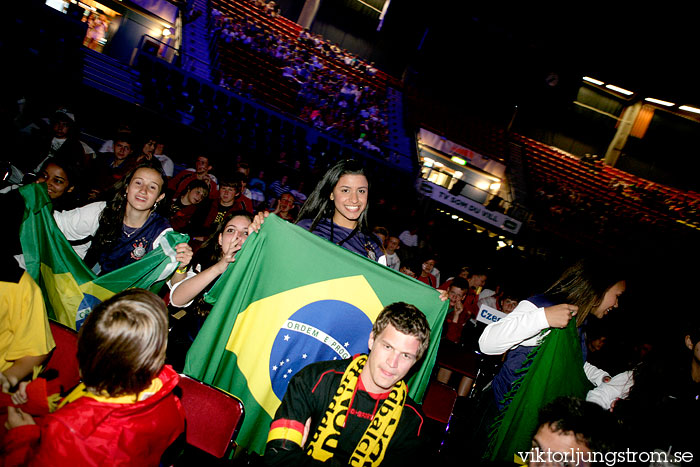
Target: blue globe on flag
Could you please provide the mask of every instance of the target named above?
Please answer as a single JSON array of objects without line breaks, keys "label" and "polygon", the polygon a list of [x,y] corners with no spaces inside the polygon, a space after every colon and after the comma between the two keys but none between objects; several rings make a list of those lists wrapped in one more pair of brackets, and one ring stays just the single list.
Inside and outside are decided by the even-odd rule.
[{"label": "blue globe on flag", "polygon": [[270,379],[274,393],[281,401],[291,377],[308,364],[318,361],[348,358],[359,353],[366,353],[368,349],[368,339],[372,329],[372,322],[362,310],[346,302],[335,300],[320,300],[304,306],[292,314],[279,331],[273,343],[269,364]]},{"label": "blue globe on flag", "polygon": [[91,294],[84,293],[83,298],[78,308],[76,316],[76,324],[75,329],[79,330],[82,325],[90,312],[98,305],[103,301]]}]

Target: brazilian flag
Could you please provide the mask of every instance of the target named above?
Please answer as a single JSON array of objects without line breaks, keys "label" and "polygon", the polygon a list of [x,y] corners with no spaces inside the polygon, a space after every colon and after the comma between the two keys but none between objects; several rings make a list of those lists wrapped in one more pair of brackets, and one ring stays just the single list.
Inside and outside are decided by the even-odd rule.
[{"label": "brazilian flag", "polygon": [[501,462],[512,462],[519,452],[530,451],[532,438],[537,428],[540,409],[559,396],[574,396],[585,399],[587,393],[593,386],[587,378],[583,368],[583,358],[581,345],[575,319],[571,319],[566,329],[551,328],[541,344],[535,347],[526,358],[521,368],[517,370],[518,377],[504,398],[506,405],[495,418],[491,428],[486,456],[490,461]]},{"label": "brazilian flag", "polygon": [[272,214],[265,221],[260,231],[247,239],[235,262],[220,278],[205,298],[214,306],[187,355],[184,372],[237,396],[243,401],[245,410],[244,422],[236,442],[250,452],[263,453],[270,424],[292,376],[309,363],[323,360],[342,359],[368,351],[368,340],[374,321],[385,305],[400,301],[415,305],[426,315],[432,331],[430,347],[408,382],[410,396],[420,401],[431,376],[441,332],[449,303],[441,301],[437,290],[412,278],[338,246]]},{"label": "brazilian flag", "polygon": [[175,259],[175,245],[188,240],[188,236],[175,232],[168,232],[160,246],[147,254],[139,261],[99,277],[92,272],[75,252],[55,222],[50,201],[45,186],[41,184],[28,184],[18,189],[25,200],[24,218],[20,227],[20,238],[26,269],[42,290],[49,317],[73,329],[79,329],[90,311],[99,303],[117,293],[128,288],[140,287],[157,292],[179,264]]}]

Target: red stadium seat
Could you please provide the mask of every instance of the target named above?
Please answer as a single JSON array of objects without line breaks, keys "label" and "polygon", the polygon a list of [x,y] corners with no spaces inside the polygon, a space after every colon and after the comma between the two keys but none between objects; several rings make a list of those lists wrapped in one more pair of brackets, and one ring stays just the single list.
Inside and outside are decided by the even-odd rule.
[{"label": "red stadium seat", "polygon": [[217,458],[221,458],[230,453],[235,446],[235,439],[244,417],[244,407],[240,399],[222,390],[184,374],[180,374],[180,380],[179,387],[181,391],[180,399],[185,410],[186,422],[186,443]]},{"label": "red stadium seat", "polygon": [[77,355],[78,343],[78,332],[64,325],[52,320],[49,320],[51,330],[56,346],[52,352],[47,363],[44,373],[49,380],[53,371],[50,370],[55,370],[60,383],[62,394],[69,391],[80,382],[80,376]]},{"label": "red stadium seat", "polygon": [[426,416],[440,423],[447,425],[451,418],[457,398],[457,391],[449,385],[436,381],[432,381],[429,386],[424,397],[422,405],[423,410]]}]

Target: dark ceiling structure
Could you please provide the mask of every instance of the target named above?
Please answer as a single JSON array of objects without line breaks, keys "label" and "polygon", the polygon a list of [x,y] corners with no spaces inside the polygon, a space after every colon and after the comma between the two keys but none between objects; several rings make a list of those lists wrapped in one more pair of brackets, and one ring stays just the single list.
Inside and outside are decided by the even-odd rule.
[{"label": "dark ceiling structure", "polygon": [[496,7],[481,8],[469,2],[447,1],[437,5],[412,0],[392,1],[387,17],[394,13],[394,20],[412,22],[421,36],[414,66],[424,83],[442,83],[444,89],[459,89],[463,93],[488,91],[492,96],[517,101],[518,93],[524,93],[555,75],[564,85],[570,78],[580,82],[583,75],[593,76],[647,96],[700,106],[693,60],[690,53],[694,30],[689,23],[692,19],[681,11],[663,6],[642,10],[638,4],[628,9],[586,4],[563,8],[548,8],[521,3],[517,6],[500,4]]}]

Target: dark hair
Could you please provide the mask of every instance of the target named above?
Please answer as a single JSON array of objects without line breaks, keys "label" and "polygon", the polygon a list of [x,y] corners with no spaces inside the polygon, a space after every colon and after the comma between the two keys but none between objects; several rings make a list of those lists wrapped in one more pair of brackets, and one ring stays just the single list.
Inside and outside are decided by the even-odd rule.
[{"label": "dark hair", "polygon": [[373,233],[383,235],[386,240],[389,236],[387,228],[382,226],[375,226],[372,230]]},{"label": "dark hair", "polygon": [[134,145],[134,138],[132,133],[131,132],[119,131],[113,139],[113,145],[117,143],[118,142],[126,142],[130,147],[133,151]]},{"label": "dark hair", "polygon": [[242,183],[241,178],[229,175],[219,180],[219,186],[221,187],[225,186],[234,188],[236,191],[240,191],[242,188]]},{"label": "dark hair", "polygon": [[577,325],[581,325],[589,314],[600,305],[607,291],[617,283],[624,280],[624,272],[622,266],[611,260],[604,261],[600,258],[585,258],[578,261],[567,269],[545,293],[556,301],[578,305]]},{"label": "dark hair", "polygon": [[471,278],[475,276],[488,276],[489,272],[488,268],[482,267],[474,267],[472,268],[468,268],[467,270],[467,274],[468,278]]},{"label": "dark hair", "polygon": [[144,289],[133,288],[123,291],[100,303],[88,316],[79,331],[78,348],[78,359],[82,380],[86,386],[100,395],[116,396],[137,394],[148,387],[151,381],[159,372],[164,365],[168,335],[168,324],[167,309],[162,299],[155,294]]},{"label": "dark hair", "polygon": [[407,258],[401,262],[401,268],[405,268],[415,273],[417,277],[421,272],[422,271],[422,267],[418,260],[414,258]]},{"label": "dark hair", "polygon": [[198,153],[194,158],[195,163],[200,157],[203,157],[207,159],[207,164],[212,167],[213,167],[213,156],[209,154],[205,153]]},{"label": "dark hair", "polygon": [[420,343],[416,358],[420,359],[429,346],[431,333],[429,324],[424,314],[416,306],[403,302],[395,302],[385,307],[378,316],[373,325],[372,333],[376,338],[386,329],[388,325],[392,325],[398,332],[416,337]]},{"label": "dark hair", "polygon": [[244,174],[240,172],[236,171],[236,172],[232,173],[230,177],[233,181],[241,185],[247,181],[247,176]]},{"label": "dark hair", "polygon": [[434,260],[437,264],[438,260],[437,254],[431,251],[425,251],[425,250],[421,252],[419,257],[421,262],[421,265],[426,262],[430,260]]},{"label": "dark hair", "polygon": [[[302,206],[296,221],[296,224],[303,219],[312,219],[312,222],[308,230],[312,232],[323,218],[332,218],[335,211],[335,206],[330,197],[340,178],[344,175],[361,175],[366,177],[369,182],[364,166],[359,162],[353,159],[344,159],[337,162],[328,169]],[[367,213],[369,205],[367,205],[365,209],[360,215],[358,219],[358,229],[365,232],[368,228]]]},{"label": "dark hair", "polygon": [[456,276],[452,281],[450,284],[450,287],[456,287],[461,289],[466,292],[469,291],[470,287],[469,283],[467,280],[460,276]]},{"label": "dark hair", "polygon": [[159,134],[155,133],[144,133],[141,138],[140,141],[142,146],[149,142],[150,141],[154,141],[156,145],[157,144],[161,141],[161,137]]},{"label": "dark hair", "polygon": [[43,172],[49,164],[53,164],[61,168],[66,174],[68,186],[75,186],[80,184],[82,180],[82,171],[76,161],[68,157],[59,156],[55,156],[44,161],[40,168],[37,175],[41,175],[41,172]]},{"label": "dark hair", "polygon": [[562,396],[555,399],[540,409],[538,428],[542,426],[548,426],[555,432],[573,433],[577,441],[584,444],[594,453],[605,453],[613,450],[615,423],[612,414],[596,404],[573,396]]},{"label": "dark hair", "polygon": [[47,159],[41,166],[37,174],[40,178],[50,163],[59,167],[65,172],[67,179],[67,184],[66,191],[58,198],[52,200],[53,209],[57,211],[66,210],[74,208],[81,196],[81,190],[83,186],[83,171],[79,164],[73,158],[60,155]]},{"label": "dark hair", "polygon": [[185,193],[186,193],[197,188],[201,188],[205,190],[206,193],[209,193],[210,188],[208,184],[203,180],[197,179],[193,179],[185,188]]},{"label": "dark hair", "polygon": [[242,210],[235,210],[226,214],[223,220],[217,227],[205,240],[195,254],[191,264],[200,264],[203,269],[207,268],[219,261],[223,252],[221,246],[218,242],[219,235],[222,234],[227,223],[232,219],[239,216],[246,217],[252,223],[253,217],[248,211]]}]

